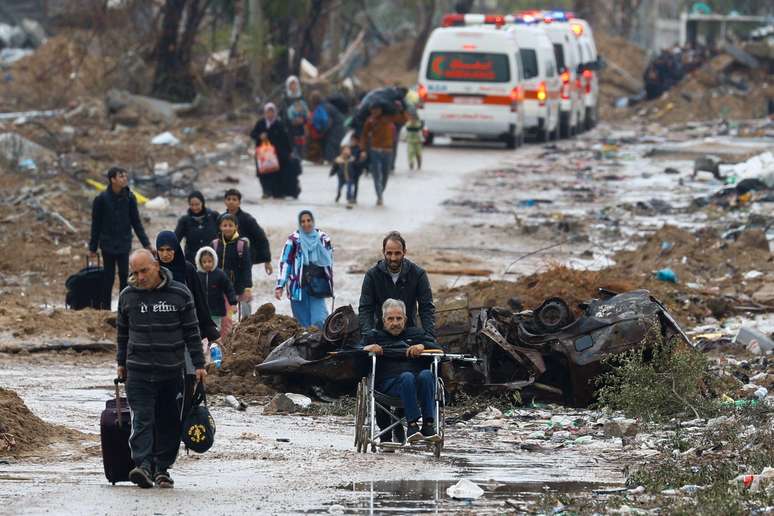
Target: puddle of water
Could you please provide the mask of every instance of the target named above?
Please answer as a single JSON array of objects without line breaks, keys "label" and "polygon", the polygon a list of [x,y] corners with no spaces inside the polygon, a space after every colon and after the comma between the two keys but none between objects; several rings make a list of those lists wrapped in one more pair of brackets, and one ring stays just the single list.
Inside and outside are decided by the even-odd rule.
[{"label": "puddle of water", "polygon": [[484,495],[476,500],[454,500],[446,494],[447,488],[455,484],[458,480],[401,480],[399,481],[378,481],[356,482],[341,486],[342,490],[349,491],[351,495],[335,504],[343,507],[343,514],[380,514],[384,513],[441,514],[459,513],[474,514],[502,514],[508,512],[522,512],[540,503],[542,496],[548,494],[554,495],[559,494],[588,493],[607,485],[594,482],[522,482],[504,483],[493,481],[479,481],[475,482],[484,490]]}]

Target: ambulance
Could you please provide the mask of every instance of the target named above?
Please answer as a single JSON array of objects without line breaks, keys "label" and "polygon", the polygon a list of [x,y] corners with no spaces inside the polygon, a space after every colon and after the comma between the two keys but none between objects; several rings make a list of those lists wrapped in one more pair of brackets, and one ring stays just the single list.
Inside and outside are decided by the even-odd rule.
[{"label": "ambulance", "polygon": [[431,143],[436,135],[444,135],[454,138],[502,141],[512,150],[523,143],[525,133],[526,101],[523,83],[525,79],[515,25],[506,25],[503,16],[450,14],[443,17],[442,25],[431,33],[424,50],[419,73],[417,91],[419,95],[418,113],[427,128],[426,142]]},{"label": "ambulance", "polygon": [[604,62],[597,52],[592,30],[587,21],[578,18],[570,17],[567,22],[575,35],[580,47],[581,59],[580,63],[582,91],[585,109],[584,124],[586,129],[590,129],[595,126],[598,120],[599,80],[599,73],[604,66]]},{"label": "ambulance", "polygon": [[553,13],[549,12],[540,16],[543,24],[543,29],[551,41],[561,82],[560,99],[560,133],[562,137],[566,138],[578,133],[584,128],[585,118],[585,103],[582,76],[583,70],[581,66],[581,46],[569,23],[564,22],[564,12]]},{"label": "ambulance", "polygon": [[559,138],[560,126],[560,113],[561,79],[557,67],[553,44],[541,25],[528,23],[516,23],[513,29],[521,58],[523,76],[525,125],[528,131],[536,135],[539,141],[546,141]]}]

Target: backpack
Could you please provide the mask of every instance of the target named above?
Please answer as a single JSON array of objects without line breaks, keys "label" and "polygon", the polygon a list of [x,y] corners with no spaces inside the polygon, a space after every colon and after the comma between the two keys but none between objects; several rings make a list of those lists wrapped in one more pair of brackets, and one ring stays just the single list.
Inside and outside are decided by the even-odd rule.
[{"label": "backpack", "polygon": [[326,132],[328,128],[330,122],[329,115],[325,109],[321,104],[315,109],[312,120],[312,124],[317,131],[321,134]]},{"label": "backpack", "polygon": [[[240,237],[237,241],[237,249],[238,257],[241,259],[244,253],[246,243],[244,237]],[[214,239],[212,242],[212,246],[216,253],[220,253],[220,246],[222,241],[219,239]],[[225,253],[224,255],[224,261],[225,259]]]}]

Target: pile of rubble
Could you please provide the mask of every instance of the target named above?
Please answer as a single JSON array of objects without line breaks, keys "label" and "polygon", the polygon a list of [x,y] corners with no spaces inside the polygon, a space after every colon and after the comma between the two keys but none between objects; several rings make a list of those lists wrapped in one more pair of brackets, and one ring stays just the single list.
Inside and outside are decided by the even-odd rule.
[{"label": "pile of rubble", "polygon": [[268,303],[258,308],[256,312],[236,326],[223,345],[223,360],[221,368],[217,369],[211,366],[210,371],[211,375],[208,379],[208,391],[215,393],[231,394],[239,396],[259,396],[268,394],[273,391],[262,383],[262,379],[254,373],[255,366],[261,363],[276,346],[300,333],[302,329],[292,317],[276,314],[274,304]]}]

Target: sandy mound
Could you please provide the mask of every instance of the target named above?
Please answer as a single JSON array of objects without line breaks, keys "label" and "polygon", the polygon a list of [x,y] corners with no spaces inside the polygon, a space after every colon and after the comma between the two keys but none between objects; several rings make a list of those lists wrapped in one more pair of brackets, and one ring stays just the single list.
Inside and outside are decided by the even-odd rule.
[{"label": "sandy mound", "polygon": [[20,453],[27,452],[50,443],[54,434],[55,426],[45,422],[33,414],[14,391],[0,387],[0,457],[16,455]]},{"label": "sandy mound", "polygon": [[76,311],[50,308],[42,309],[38,306],[19,300],[10,301],[0,306],[0,326],[9,330],[14,338],[25,340],[36,340],[47,337],[89,339],[96,341],[115,341],[116,334],[115,323],[115,313],[90,309]]},{"label": "sandy mound", "polygon": [[[459,298],[466,299],[470,308],[495,305],[506,306],[512,298],[518,299],[526,309],[536,309],[547,297],[561,297],[574,307],[580,302],[597,297],[599,287],[619,292],[641,288],[649,289],[652,294],[666,304],[669,310],[683,323],[694,324],[709,316],[721,317],[727,315],[738,306],[750,305],[750,297],[774,276],[774,259],[771,253],[760,244],[760,230],[751,230],[741,235],[735,243],[720,239],[713,231],[704,231],[696,235],[674,227],[666,226],[645,240],[636,251],[622,251],[614,257],[616,265],[599,271],[587,271],[568,268],[559,264],[550,265],[547,270],[511,281],[492,281],[476,282],[452,289],[443,289],[438,294],[439,319],[437,326],[457,321],[460,311],[443,310],[460,306]],[[677,274],[678,284],[656,280],[654,271],[669,267]],[[765,274],[755,278],[744,278],[745,272],[758,271]]]},{"label": "sandy mound", "polygon": [[224,356],[221,369],[210,368],[211,375],[208,379],[208,392],[239,395],[265,395],[271,393],[271,389],[261,384],[259,377],[253,376],[254,367],[263,361],[272,349],[289,338],[294,336],[302,330],[296,320],[291,317],[276,314],[274,304],[268,303],[263,305],[251,316],[237,325],[224,344]]}]

